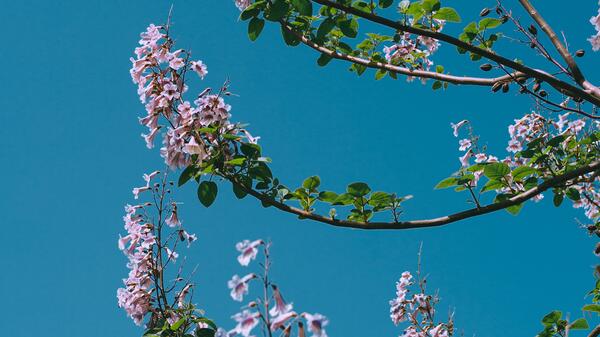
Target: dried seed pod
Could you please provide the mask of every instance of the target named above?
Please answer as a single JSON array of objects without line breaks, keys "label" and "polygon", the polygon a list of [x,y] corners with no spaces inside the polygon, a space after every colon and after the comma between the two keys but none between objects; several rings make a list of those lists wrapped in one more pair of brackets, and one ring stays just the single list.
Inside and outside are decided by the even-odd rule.
[{"label": "dried seed pod", "polygon": [[493,66],[491,64],[487,63],[486,64],[482,64],[480,67],[480,69],[484,71],[488,71],[492,69]]},{"label": "dried seed pod", "polygon": [[510,86],[508,82],[507,82],[502,85],[502,89],[503,93],[507,93],[509,90]]},{"label": "dried seed pod", "polygon": [[490,13],[490,9],[489,8],[485,8],[480,12],[479,16],[480,14],[480,17],[484,17],[488,15]]},{"label": "dried seed pod", "polygon": [[503,24],[506,23],[509,19],[510,18],[506,15],[505,15],[501,17],[501,20]]},{"label": "dried seed pod", "polygon": [[497,82],[491,87],[493,88],[491,88],[493,92],[496,92],[502,88],[503,84],[502,82]]},{"label": "dried seed pod", "polygon": [[585,55],[585,51],[582,49],[578,50],[575,53],[575,54],[577,57],[581,57]]},{"label": "dried seed pod", "polygon": [[532,23],[528,28],[528,30],[531,34],[536,35],[537,35],[537,29]]},{"label": "dried seed pod", "polygon": [[503,12],[502,7],[501,9],[498,5],[495,10],[498,15],[502,15]]}]

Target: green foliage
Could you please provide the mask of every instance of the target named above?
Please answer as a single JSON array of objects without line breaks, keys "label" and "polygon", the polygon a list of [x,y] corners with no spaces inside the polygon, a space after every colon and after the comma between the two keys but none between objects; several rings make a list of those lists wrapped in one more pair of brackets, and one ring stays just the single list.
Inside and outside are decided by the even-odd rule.
[{"label": "green foliage", "polygon": [[199,185],[197,192],[198,198],[202,204],[206,207],[211,206],[217,196],[218,188],[216,183],[211,181],[202,181]]}]

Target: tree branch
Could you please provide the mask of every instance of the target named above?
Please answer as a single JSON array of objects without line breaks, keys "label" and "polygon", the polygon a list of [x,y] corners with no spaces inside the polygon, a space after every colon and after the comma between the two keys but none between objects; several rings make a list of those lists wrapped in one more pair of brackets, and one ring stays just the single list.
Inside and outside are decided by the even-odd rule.
[{"label": "tree branch", "polygon": [[591,172],[600,172],[600,161],[596,161],[589,164],[555,177],[548,179],[537,186],[504,201],[483,206],[436,218],[419,220],[395,222],[360,222],[345,220],[340,220],[320,215],[287,205],[251,188],[245,186],[239,182],[233,177],[225,176],[224,178],[235,184],[248,194],[251,195],[265,204],[276,208],[285,212],[291,213],[303,218],[309,219],[338,227],[352,228],[368,230],[397,229],[396,230],[417,228],[436,227],[444,225],[477,216],[490,213],[520,204],[540,194],[549,189],[563,184],[568,181]]},{"label": "tree branch", "polygon": [[566,62],[576,82],[583,87],[593,92],[593,95],[600,96],[600,88],[596,87],[586,80],[583,74],[572,56],[560,40],[552,28],[547,22],[528,0],[519,0],[519,1],[533,19],[540,27],[548,37],[560,55]]},{"label": "tree branch", "polygon": [[428,71],[411,69],[386,63],[376,62],[366,59],[338,52],[327,48],[316,43],[290,28],[287,24],[282,23],[283,29],[295,35],[304,44],[321,53],[329,56],[333,58],[348,61],[356,64],[360,64],[370,68],[379,69],[404,75],[437,80],[454,84],[462,85],[492,86],[498,82],[513,80],[513,78],[526,77],[523,73],[516,72],[512,74],[493,78],[487,78],[460,76],[456,76]]},{"label": "tree branch", "polygon": [[393,29],[397,31],[403,31],[433,38],[461,48],[476,54],[542,81],[546,82],[558,90],[572,97],[579,97],[597,106],[600,106],[600,96],[595,96],[588,92],[561,80],[550,74],[531,68],[512,60],[508,59],[493,52],[478,47],[460,40],[454,37],[442,33],[416,27],[405,25],[377,15],[364,12],[358,9],[346,6],[331,0],[310,0],[319,4],[335,8],[347,13],[352,14]]}]

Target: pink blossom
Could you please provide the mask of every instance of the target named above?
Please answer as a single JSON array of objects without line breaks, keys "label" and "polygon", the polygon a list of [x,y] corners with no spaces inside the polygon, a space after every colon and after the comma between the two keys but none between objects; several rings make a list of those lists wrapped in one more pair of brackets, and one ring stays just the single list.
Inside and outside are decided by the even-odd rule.
[{"label": "pink blossom", "polygon": [[472,144],[470,139],[461,139],[459,142],[460,147],[459,148],[460,151],[464,151],[471,147]]},{"label": "pink blossom", "polygon": [[579,119],[569,122],[568,126],[568,130],[575,134],[577,134],[583,129],[585,125],[585,121],[581,120],[582,119]]},{"label": "pink blossom", "polygon": [[192,286],[191,284],[188,284],[184,286],[184,287],[179,293],[177,296],[177,301],[178,307],[182,308],[183,307],[185,306],[185,299],[186,297],[189,293]]},{"label": "pink blossom", "polygon": [[324,316],[318,313],[312,314],[307,313],[303,313],[304,318],[307,320],[307,326],[309,331],[313,333],[312,337],[328,337],[324,328],[329,323],[328,319]]},{"label": "pink blossom", "polygon": [[463,156],[459,157],[459,161],[460,161],[462,167],[467,167],[470,165],[469,160],[470,156],[471,158],[473,154],[471,150],[468,150]]},{"label": "pink blossom", "polygon": [[278,287],[276,285],[272,285],[273,291],[273,297],[275,301],[275,305],[270,309],[269,314],[272,316],[277,316],[284,315],[291,311],[293,306],[291,303],[286,303],[283,298],[280,292]]},{"label": "pink blossom", "polygon": [[487,156],[485,153],[478,153],[476,154],[475,155],[475,162],[477,163],[481,163],[486,161],[488,157]]},{"label": "pink blossom", "polygon": [[161,127],[159,126],[158,126],[151,130],[152,131],[148,134],[142,134],[143,137],[146,143],[147,148],[151,149],[152,148],[154,147],[154,139]]},{"label": "pink blossom", "polygon": [[516,153],[522,150],[522,143],[519,141],[515,139],[511,139],[508,144],[509,144],[506,150],[510,152]]},{"label": "pink blossom", "polygon": [[297,316],[297,312],[291,311],[286,313],[285,313],[278,316],[273,319],[271,323],[270,328],[271,331],[275,331],[280,328],[283,328],[286,323],[291,319]]},{"label": "pink blossom", "polygon": [[236,248],[241,254],[237,258],[238,262],[243,266],[247,266],[250,262],[250,261],[255,259],[258,252],[257,247],[265,243],[261,240],[256,240],[251,242],[248,240],[244,240],[236,244]]},{"label": "pink blossom", "polygon": [[450,123],[451,126],[453,130],[453,135],[456,137],[458,137],[458,133],[460,128],[469,122],[467,121],[469,120],[463,120],[455,124],[454,123]]},{"label": "pink blossom", "polygon": [[258,317],[259,319],[259,312],[252,312],[245,310],[231,317],[238,323],[234,330],[238,333],[241,334],[245,337],[249,337],[251,331],[259,322]]},{"label": "pink blossom", "polygon": [[240,278],[237,274],[233,276],[231,280],[228,281],[228,288],[231,289],[230,294],[233,300],[238,301],[243,301],[243,296],[249,292],[248,282],[253,279],[257,276],[252,273]]},{"label": "pink blossom", "polygon": [[207,67],[202,61],[198,60],[199,61],[192,61],[191,64],[191,69],[197,73],[201,78],[202,80],[208,74]]},{"label": "pink blossom", "polygon": [[175,261],[179,256],[180,255],[176,252],[171,250],[170,248],[166,247],[164,248],[168,259],[171,260]]},{"label": "pink blossom", "polygon": [[181,223],[178,217],[177,210],[177,206],[174,202],[172,205],[172,210],[171,214],[165,221],[169,227],[176,227],[181,225]]},{"label": "pink blossom", "polygon": [[149,186],[145,186],[143,187],[139,187],[133,188],[132,192],[134,196],[134,199],[138,199],[139,198],[139,194],[143,192],[147,191],[151,189]]},{"label": "pink blossom", "polygon": [[169,67],[173,69],[174,70],[178,70],[185,65],[185,63],[183,59],[178,57],[173,57],[169,62]]}]

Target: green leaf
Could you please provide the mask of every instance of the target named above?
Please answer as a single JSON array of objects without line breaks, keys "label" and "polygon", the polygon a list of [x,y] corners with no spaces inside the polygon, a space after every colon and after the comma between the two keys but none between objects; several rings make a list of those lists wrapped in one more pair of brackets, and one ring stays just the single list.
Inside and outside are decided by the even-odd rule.
[{"label": "green leaf", "polygon": [[520,180],[526,177],[533,174],[537,171],[535,169],[528,166],[521,166],[514,169],[511,173],[514,179]]},{"label": "green leaf", "polygon": [[373,192],[368,201],[368,204],[375,207],[378,206],[386,206],[390,204],[392,200],[392,196],[389,194],[385,192],[377,191],[379,192]]},{"label": "green leaf", "polygon": [[378,69],[375,74],[375,78],[376,80],[380,80],[380,79],[384,78],[387,73],[387,71],[382,69]]},{"label": "green leaf", "polygon": [[265,16],[268,20],[273,21],[278,21],[282,19],[286,16],[289,9],[289,7],[288,3],[284,0],[274,0],[270,8],[270,12],[269,12],[268,16]]},{"label": "green leaf", "polygon": [[227,161],[228,162],[224,162],[229,165],[236,166],[241,166],[246,160],[246,158],[244,157],[239,157],[241,158],[237,158]]},{"label": "green leaf", "polygon": [[438,10],[433,16],[434,20],[435,19],[445,20],[449,22],[454,22],[458,23],[462,21],[459,15],[456,10],[450,7],[443,7]]},{"label": "green leaf", "polygon": [[347,192],[353,196],[357,197],[361,197],[367,195],[371,190],[369,186],[365,183],[360,182],[356,182],[351,184],[347,186]]},{"label": "green leaf", "polygon": [[589,327],[587,320],[584,318],[579,318],[570,324],[570,329],[577,330],[588,329]]},{"label": "green leaf", "polygon": [[326,66],[332,59],[332,57],[326,54],[321,54],[317,60],[317,64],[320,66]]},{"label": "green leaf", "polygon": [[581,198],[580,194],[578,190],[574,188],[568,188],[565,193],[568,198],[574,201],[579,201]]},{"label": "green leaf", "polygon": [[499,180],[504,177],[510,173],[510,168],[507,164],[503,163],[490,163],[484,167],[484,175],[490,179]]},{"label": "green leaf", "polygon": [[494,18],[485,18],[479,21],[479,31],[495,28],[501,25],[502,21],[498,19]]},{"label": "green leaf", "polygon": [[317,176],[312,176],[304,180],[302,184],[303,188],[307,189],[311,191],[315,190],[320,184],[320,178]]},{"label": "green leaf", "polygon": [[348,193],[343,193],[337,197],[333,203],[333,205],[347,205],[352,204],[353,200],[354,200],[354,196]]},{"label": "green leaf", "polygon": [[543,317],[542,322],[545,325],[549,325],[554,324],[558,322],[562,316],[562,312],[560,311],[552,311]]},{"label": "green leaf", "polygon": [[335,202],[338,197],[338,196],[335,192],[329,191],[323,191],[319,193],[318,199],[323,201],[326,202],[332,203]]},{"label": "green leaf", "polygon": [[239,184],[235,183],[233,183],[232,186],[234,194],[238,199],[240,199],[244,198],[247,194],[247,193]]},{"label": "green leaf", "polygon": [[363,1],[357,1],[352,4],[352,7],[361,11],[364,13],[370,14],[371,12],[371,10],[370,5]]},{"label": "green leaf", "polygon": [[338,26],[344,35],[351,38],[355,38],[357,36],[358,32],[358,22],[356,19],[352,18],[353,19],[342,20],[338,22]]},{"label": "green leaf", "polygon": [[379,0],[379,2],[378,4],[380,8],[387,8],[393,4],[393,0]]},{"label": "green leaf", "polygon": [[200,201],[205,207],[209,207],[213,203],[216,198],[218,190],[216,183],[211,181],[202,181],[199,185],[197,193]]},{"label": "green leaf", "polygon": [[179,187],[183,185],[193,177],[194,177],[197,170],[197,168],[193,165],[189,165],[191,166],[186,167],[181,174],[178,180],[178,185]]},{"label": "green leaf", "polygon": [[307,16],[311,16],[313,8],[312,7],[312,2],[309,0],[291,0],[292,6],[301,14],[299,15]]},{"label": "green leaf", "polygon": [[596,312],[596,313],[600,314],[600,305],[598,304],[587,304],[589,305],[585,305],[582,309],[584,311]]},{"label": "green leaf", "polygon": [[506,208],[506,211],[511,214],[514,215],[518,215],[518,214],[523,207],[524,205],[524,203],[519,203],[521,204],[514,205]]},{"label": "green leaf", "polygon": [[290,46],[297,46],[300,42],[300,41],[297,36],[285,29],[282,24],[281,28],[281,32],[285,43]]},{"label": "green leaf", "polygon": [[195,336],[198,337],[214,337],[216,333],[216,331],[212,329],[208,328],[203,328],[199,329],[196,329],[195,332]]},{"label": "green leaf", "polygon": [[335,22],[334,20],[330,18],[326,18],[326,19],[322,21],[317,30],[317,36],[320,40],[321,39],[327,35],[335,26]]},{"label": "green leaf", "polygon": [[440,8],[440,1],[438,0],[422,0],[421,5],[423,10],[427,11],[425,12],[430,12],[439,10]]},{"label": "green leaf", "polygon": [[454,177],[449,177],[439,182],[434,188],[437,189],[442,189],[451,187],[456,185],[457,184],[458,178]]},{"label": "green leaf", "polygon": [[482,187],[481,191],[482,193],[485,192],[502,188],[504,185],[501,181],[497,180],[490,180]]},{"label": "green leaf", "polygon": [[248,27],[248,34],[249,38],[251,41],[255,41],[258,37],[262,31],[265,23],[263,19],[260,19],[256,17],[255,17],[250,20]]},{"label": "green leaf", "polygon": [[564,199],[564,195],[560,192],[556,191],[553,198],[553,203],[555,207],[559,207],[562,203]]}]

